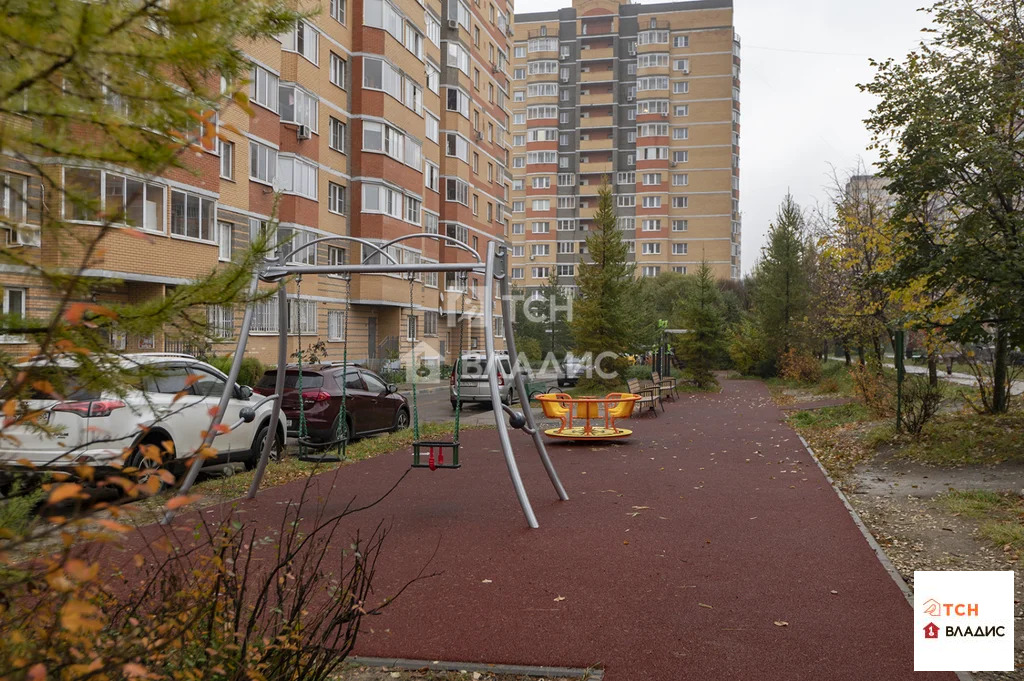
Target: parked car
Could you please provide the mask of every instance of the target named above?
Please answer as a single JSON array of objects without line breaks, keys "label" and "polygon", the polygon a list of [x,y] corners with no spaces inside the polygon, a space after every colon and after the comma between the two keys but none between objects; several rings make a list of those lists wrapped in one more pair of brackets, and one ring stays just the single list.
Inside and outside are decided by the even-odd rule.
[{"label": "parked car", "polygon": [[[232,391],[222,423],[232,426],[246,415],[243,410],[256,404],[251,387],[235,385],[229,387],[224,373],[188,354],[138,353],[115,358],[121,368],[139,368],[139,382],[123,395],[96,390],[81,381],[77,361],[73,358],[31,360],[19,366],[32,368],[64,388],[68,399],[58,400],[47,394],[35,392],[20,407],[29,412],[41,412],[36,421],[44,429],[7,419],[0,442],[0,460],[11,462],[26,460],[38,469],[71,471],[83,464],[104,468],[122,463],[138,467],[156,466],[140,454],[140,445],[173,443],[163,464],[179,475],[184,468],[182,460],[198,448],[210,426],[210,410],[216,407],[225,390]],[[250,466],[257,460],[270,427],[271,402],[254,409],[255,417],[226,433],[218,435],[212,443],[218,454],[204,462],[204,467],[240,461]],[[283,444],[284,427],[279,426],[278,441]]]},{"label": "parked car", "polygon": [[557,382],[558,387],[575,386],[580,378],[585,374],[586,368],[583,363],[571,355],[568,355],[563,361],[560,367]]},{"label": "parked car", "polygon": [[[300,372],[297,365],[287,365],[282,409],[289,419],[289,436],[298,436],[300,424],[300,398],[304,404],[308,440],[323,443],[336,441],[342,402],[342,386],[347,383],[345,400],[348,431],[352,437],[407,428],[410,422],[410,408],[407,398],[398,392],[395,384],[388,384],[377,374],[356,364],[322,363],[302,367],[301,375],[302,383],[300,396],[299,391]],[[273,394],[277,377],[277,369],[272,369],[265,372],[255,388],[256,393],[266,395]]]},{"label": "parked car", "polygon": [[[462,355],[455,371],[453,371],[449,380],[450,386],[450,399],[452,407],[456,407],[456,377],[461,381],[461,401],[465,403],[474,403],[491,402],[491,397],[486,368],[486,355],[482,353],[467,353]],[[518,399],[515,389],[512,363],[507,352],[500,352],[496,354],[498,385],[501,402],[509,406]],[[523,374],[524,380],[528,382],[530,378],[527,369],[517,365],[517,369]]]}]

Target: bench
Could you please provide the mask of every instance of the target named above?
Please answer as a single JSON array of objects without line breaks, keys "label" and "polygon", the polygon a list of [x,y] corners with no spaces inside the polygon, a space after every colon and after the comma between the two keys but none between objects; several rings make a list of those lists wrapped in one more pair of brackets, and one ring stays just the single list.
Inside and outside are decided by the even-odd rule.
[{"label": "bench", "polygon": [[662,378],[658,372],[652,372],[652,381],[654,386],[658,387],[660,394],[671,398],[674,400],[677,393],[676,379],[672,377],[668,377]]},{"label": "bench", "polygon": [[642,410],[645,406],[650,410],[654,411],[655,416],[657,416],[657,411],[656,407],[660,405],[664,411],[660,390],[655,386],[642,387],[638,379],[627,379],[627,387],[629,392],[635,394],[640,395],[640,399],[633,404]]}]

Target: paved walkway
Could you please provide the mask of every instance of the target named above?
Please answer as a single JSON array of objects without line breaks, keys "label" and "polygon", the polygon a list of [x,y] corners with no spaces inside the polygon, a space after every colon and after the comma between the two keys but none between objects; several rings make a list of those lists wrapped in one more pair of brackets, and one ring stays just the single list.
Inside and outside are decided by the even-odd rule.
[{"label": "paved walkway", "polygon": [[[456,471],[413,471],[387,501],[358,517],[358,525],[369,530],[382,518],[392,525],[374,587],[378,597],[388,594],[415,575],[437,550],[429,569],[443,574],[412,586],[380,616],[364,622],[355,653],[370,656],[580,667],[602,664],[610,681],[705,679],[847,679],[861,681],[901,679],[954,679],[954,675],[912,673],[912,613],[899,588],[883,569],[839,499],[758,381],[724,381],[721,394],[683,396],[661,415],[631,421],[635,434],[628,443],[597,446],[552,445],[549,449],[571,499],[559,503],[525,434],[512,435],[519,461],[541,528],[528,530],[516,502],[493,431],[468,431],[463,438],[463,468]],[[326,510],[338,511],[354,495],[366,502],[384,491],[407,469],[408,453],[401,452],[348,466],[317,479]],[[276,527],[283,501],[298,494],[299,484],[264,491],[256,501],[239,503],[241,514]],[[184,528],[195,522],[195,515],[176,521]]]}]

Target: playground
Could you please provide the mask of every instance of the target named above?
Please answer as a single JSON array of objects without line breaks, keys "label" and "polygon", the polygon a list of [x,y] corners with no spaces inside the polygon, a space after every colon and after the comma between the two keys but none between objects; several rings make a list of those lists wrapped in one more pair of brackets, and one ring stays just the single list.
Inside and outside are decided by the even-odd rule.
[{"label": "playground", "polygon": [[[548,451],[570,498],[560,500],[538,456],[516,457],[540,527],[530,529],[510,485],[497,431],[471,429],[461,434],[459,470],[413,470],[381,504],[346,520],[346,533],[386,523],[390,530],[374,584],[375,596],[391,595],[422,571],[438,574],[414,583],[379,615],[364,620],[354,654],[369,657],[602,669],[606,679],[892,679],[896,678],[955,679],[953,674],[912,674],[912,612],[899,586],[885,569],[845,506],[759,381],[725,380],[718,394],[685,394],[657,418],[631,419],[634,435],[625,441],[549,442]],[[312,501],[332,513],[351,501],[369,502],[384,494],[409,468],[412,451],[408,448],[333,470],[314,478]],[[262,491],[256,498],[201,510],[209,521],[231,513],[273,527],[304,484],[298,481]],[[509,434],[514,451],[525,454],[535,448],[528,433],[515,429]],[[193,526],[197,515],[186,512],[172,521],[177,528]]]}]

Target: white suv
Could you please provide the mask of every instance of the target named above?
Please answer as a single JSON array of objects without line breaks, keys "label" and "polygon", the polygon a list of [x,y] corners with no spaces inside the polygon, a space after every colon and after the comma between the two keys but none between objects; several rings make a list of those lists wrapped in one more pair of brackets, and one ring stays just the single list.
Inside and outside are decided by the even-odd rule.
[{"label": "white suv", "polygon": [[[205,461],[204,466],[240,461],[250,465],[257,459],[267,434],[273,402],[267,401],[255,408],[257,401],[250,387],[227,384],[227,377],[215,368],[188,355],[139,352],[114,359],[122,367],[139,367],[139,383],[122,395],[97,391],[80,383],[75,359],[33,360],[20,366],[37,368],[43,375],[59,373],[68,398],[61,401],[41,393],[30,394],[21,406],[26,412],[41,412],[35,421],[46,429],[6,420],[0,430],[0,461],[10,464],[25,461],[40,469],[70,469],[83,464],[94,466],[147,465],[138,448],[143,444],[162,445],[169,440],[173,445],[165,463],[172,468],[184,469],[184,465],[174,466],[174,459],[182,460],[194,454],[210,425],[211,415],[225,389],[233,391],[222,424],[239,426],[214,438],[213,446],[218,455]],[[278,426],[278,443],[283,443],[286,422]]]}]

